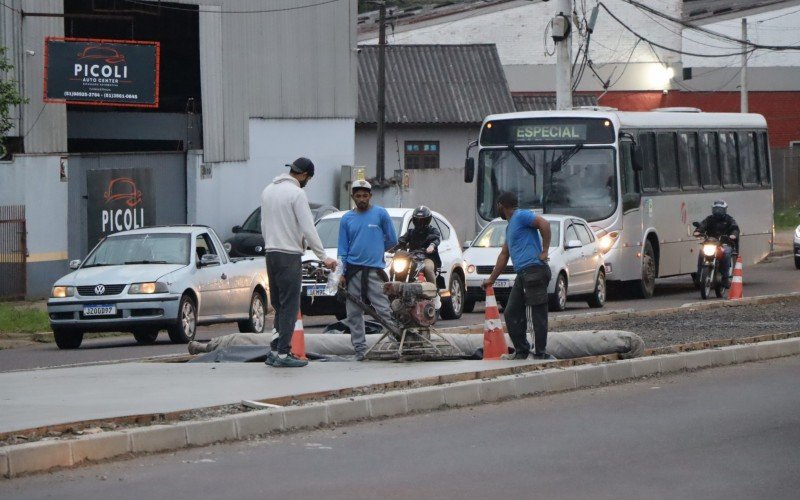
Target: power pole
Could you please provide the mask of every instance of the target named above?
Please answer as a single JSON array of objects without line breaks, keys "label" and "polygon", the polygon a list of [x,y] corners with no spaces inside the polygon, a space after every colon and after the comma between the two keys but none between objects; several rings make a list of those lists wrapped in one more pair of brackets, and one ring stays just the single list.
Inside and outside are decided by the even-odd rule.
[{"label": "power pole", "polygon": [[747,58],[748,54],[747,27],[747,18],[742,18],[742,46],[740,82],[741,108],[741,113],[748,113],[749,104],[748,102],[747,79]]},{"label": "power pole", "polygon": [[556,45],[556,107],[559,111],[573,108],[571,69],[571,20],[573,8],[572,0],[557,0],[556,5],[556,13],[552,22],[552,36]]},{"label": "power pole", "polygon": [[385,71],[386,26],[386,8],[385,1],[381,1],[379,5],[379,31],[378,74],[378,106],[377,129],[377,141],[376,178],[379,185],[382,185],[385,179],[385,91],[386,84]]}]

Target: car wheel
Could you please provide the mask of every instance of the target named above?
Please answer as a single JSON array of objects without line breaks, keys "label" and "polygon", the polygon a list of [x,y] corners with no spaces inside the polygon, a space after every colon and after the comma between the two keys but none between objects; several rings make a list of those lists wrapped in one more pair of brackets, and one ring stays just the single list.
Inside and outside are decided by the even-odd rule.
[{"label": "car wheel", "polygon": [[266,314],[264,304],[264,300],[262,296],[258,291],[254,291],[251,298],[249,310],[249,316],[248,320],[242,321],[238,321],[238,328],[240,333],[263,333],[266,321]]},{"label": "car wheel", "polygon": [[144,345],[151,345],[155,343],[159,334],[159,330],[155,328],[149,328],[147,329],[138,329],[133,331],[134,337],[139,344]]},{"label": "car wheel", "polygon": [[636,294],[639,298],[647,299],[652,297],[654,293],[656,274],[656,268],[655,255],[650,241],[645,241],[642,257],[642,262],[641,279],[634,282]]},{"label": "car wheel", "polygon": [[473,298],[465,298],[463,306],[463,312],[470,313],[472,313],[476,304],[476,300]]},{"label": "car wheel", "polygon": [[459,274],[454,274],[451,280],[449,289],[450,293],[450,297],[442,298],[441,317],[446,320],[457,319],[462,316],[464,303],[465,289],[463,282],[463,280]]},{"label": "car wheel", "polygon": [[55,342],[59,349],[76,349],[80,347],[83,339],[84,332],[68,331],[57,329],[53,329]]},{"label": "car wheel", "polygon": [[592,308],[600,308],[604,306],[606,299],[606,285],[605,274],[601,269],[598,274],[594,290],[592,294],[588,300],[588,305]]},{"label": "car wheel", "polygon": [[554,293],[549,295],[549,309],[552,311],[562,311],[566,308],[567,296],[567,282],[566,277],[562,272],[558,276]]},{"label": "car wheel", "polygon": [[800,257],[795,256],[794,259],[794,261],[796,269],[800,269]]},{"label": "car wheel", "polygon": [[176,324],[168,329],[168,333],[170,338],[173,343],[181,343],[185,344],[195,339],[197,324],[197,309],[193,299],[188,295],[183,295],[180,301],[178,315]]}]

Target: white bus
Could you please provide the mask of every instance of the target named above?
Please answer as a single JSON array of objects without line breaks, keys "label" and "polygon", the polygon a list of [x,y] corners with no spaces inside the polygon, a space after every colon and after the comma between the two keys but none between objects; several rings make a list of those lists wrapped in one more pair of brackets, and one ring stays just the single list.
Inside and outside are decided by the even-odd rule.
[{"label": "white bus", "polygon": [[[724,199],[729,205],[728,213],[737,219],[741,231],[739,251],[745,265],[759,261],[769,253],[773,228],[773,198],[766,121],[760,114],[704,113],[692,108],[670,108],[645,112],[620,112],[608,107],[562,111],[525,112],[491,115],[484,120],[478,140],[468,146],[464,181],[472,183],[477,174],[477,223],[482,227],[498,215],[496,201],[501,191],[515,192],[521,207],[543,212],[580,216],[590,222],[606,255],[606,280],[623,282],[644,299],[652,296],[656,278],[696,273],[699,244],[691,223],[710,215],[713,200]],[[470,150],[477,145],[477,172]]]}]

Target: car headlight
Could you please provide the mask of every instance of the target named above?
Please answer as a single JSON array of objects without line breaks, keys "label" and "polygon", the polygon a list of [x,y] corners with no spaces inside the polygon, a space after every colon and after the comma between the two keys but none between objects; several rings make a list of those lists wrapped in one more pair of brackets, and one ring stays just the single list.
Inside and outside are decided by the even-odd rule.
[{"label": "car headlight", "polygon": [[600,250],[604,253],[608,252],[613,246],[617,240],[619,236],[619,232],[613,231],[598,239],[598,246]]},{"label": "car headlight", "polygon": [[53,286],[51,293],[51,298],[59,298],[70,297],[74,295],[74,287],[70,286]]},{"label": "car headlight", "polygon": [[405,259],[395,259],[392,263],[392,267],[395,273],[400,273],[406,270],[406,269],[408,265],[408,261]]},{"label": "car headlight", "polygon": [[471,265],[471,264],[467,266],[467,272],[471,274],[475,273],[476,269],[475,265]]},{"label": "car headlight", "polygon": [[707,244],[703,246],[703,251],[704,255],[708,256],[712,256],[716,254],[717,245],[711,244]]},{"label": "car headlight", "polygon": [[795,238],[796,238],[800,239],[800,226],[798,226],[795,230]]},{"label": "car headlight", "polygon": [[168,289],[166,283],[160,282],[145,282],[141,283],[135,283],[131,284],[128,293],[131,294],[144,294],[167,293]]}]

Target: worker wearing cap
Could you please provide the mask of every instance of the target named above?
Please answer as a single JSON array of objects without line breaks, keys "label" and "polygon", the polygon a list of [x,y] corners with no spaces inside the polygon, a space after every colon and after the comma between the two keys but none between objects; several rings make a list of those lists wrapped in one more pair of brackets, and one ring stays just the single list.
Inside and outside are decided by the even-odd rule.
[{"label": "worker wearing cap", "polygon": [[[351,196],[356,206],[341,218],[338,243],[338,256],[344,267],[340,282],[352,296],[359,297],[366,303],[367,299],[383,321],[391,322],[391,311],[388,299],[383,292],[383,283],[388,280],[385,271],[384,252],[397,244],[397,235],[390,217],[385,208],[371,204],[371,186],[366,180],[355,180],[351,188]],[[363,360],[367,349],[363,310],[349,299],[346,304],[347,317],[344,321],[350,330],[356,360]]]},{"label": "worker wearing cap", "polygon": [[289,173],[277,176],[263,191],[261,197],[261,228],[265,243],[266,263],[271,304],[275,310],[275,324],[279,335],[271,344],[272,349],[266,360],[267,365],[278,367],[299,367],[307,365],[307,361],[299,359],[291,354],[291,341],[299,309],[302,278],[301,258],[308,246],[327,268],[334,269],[337,261],[327,256],[315,227],[306,194],[303,189],[314,174],[314,165],[309,159],[301,157],[286,166],[290,168]]}]

